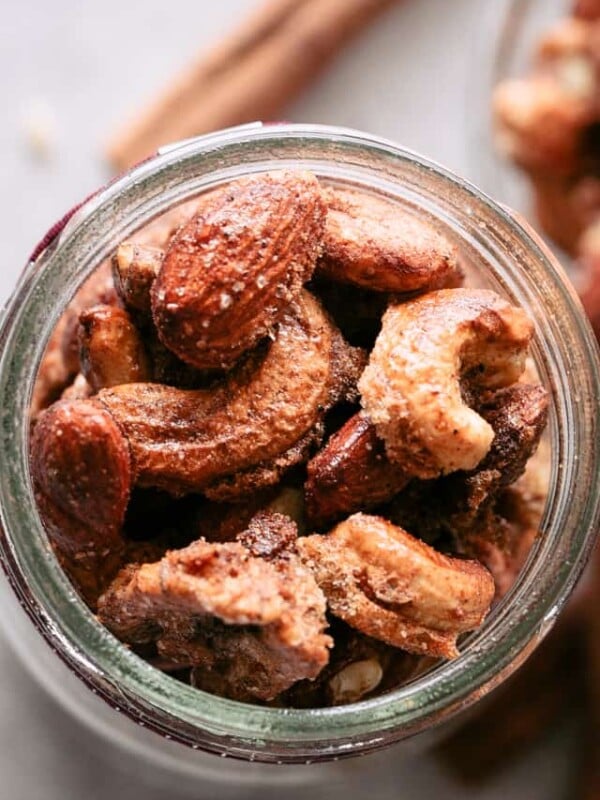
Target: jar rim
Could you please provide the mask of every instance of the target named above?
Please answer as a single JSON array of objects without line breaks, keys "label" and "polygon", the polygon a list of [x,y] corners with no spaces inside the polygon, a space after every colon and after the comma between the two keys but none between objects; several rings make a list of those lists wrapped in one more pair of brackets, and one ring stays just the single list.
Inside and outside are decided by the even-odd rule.
[{"label": "jar rim", "polygon": [[[330,759],[365,752],[420,731],[474,701],[509,674],[543,638],[572,589],[589,555],[600,516],[600,498],[593,485],[600,465],[597,399],[600,395],[600,369],[596,340],[564,273],[538,237],[512,214],[460,177],[395,143],[354,130],[318,125],[255,125],[222,131],[169,147],[101,190],[75,213],[52,245],[27,266],[5,311],[0,330],[0,450],[6,454],[6,467],[0,479],[0,558],[19,600],[48,643],[79,677],[116,709],[169,738],[205,750],[244,759],[290,763]],[[513,588],[479,631],[468,637],[458,658],[385,695],[346,706],[306,710],[257,707],[232,701],[191,688],[152,668],[115,639],[92,615],[64,575],[48,543],[36,509],[29,476],[27,411],[37,368],[51,329],[76,287],[128,233],[152,217],[207,188],[250,172],[299,164],[319,175],[355,181],[376,190],[405,193],[426,208],[445,202],[470,223],[465,232],[473,246],[485,247],[490,268],[501,286],[531,311],[536,324],[537,356],[553,395],[551,423],[555,459],[550,496],[539,542]]]}]

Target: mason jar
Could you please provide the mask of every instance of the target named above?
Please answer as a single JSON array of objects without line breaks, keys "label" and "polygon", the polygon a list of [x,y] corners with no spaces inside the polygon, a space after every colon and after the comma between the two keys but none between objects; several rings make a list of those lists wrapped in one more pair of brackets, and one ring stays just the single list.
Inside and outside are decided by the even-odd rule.
[{"label": "mason jar", "polygon": [[[395,746],[376,761],[397,760],[401,751],[428,745],[435,736],[433,728],[482,697],[520,665],[548,632],[573,589],[591,549],[599,515],[598,471],[600,451],[598,425],[599,367],[597,345],[574,292],[557,262],[526,224],[463,179],[395,144],[358,131],[313,125],[256,124],[200,137],[169,147],[109,184],[54,227],[27,265],[2,315],[0,334],[0,453],[1,560],[8,580],[2,583],[2,626],[24,664],[58,701],[122,752],[132,754],[163,773],[227,796],[253,785],[263,787],[263,796],[306,792],[311,783],[331,782],[345,769],[355,776],[374,762],[368,758],[347,766],[338,761]],[[62,571],[46,538],[33,498],[28,459],[28,410],[37,369],[50,333],[78,286],[123,240],[161,213],[200,193],[241,176],[281,168],[306,168],[325,180],[390,196],[431,219],[456,243],[476,282],[494,289],[529,313],[536,329],[531,353],[539,378],[552,397],[547,433],[551,461],[547,497],[540,533],[516,582],[478,631],[463,639],[458,659],[444,662],[386,695],[344,706],[306,710],[252,706],[204,693],[154,669],[115,639],[85,606]]]}]

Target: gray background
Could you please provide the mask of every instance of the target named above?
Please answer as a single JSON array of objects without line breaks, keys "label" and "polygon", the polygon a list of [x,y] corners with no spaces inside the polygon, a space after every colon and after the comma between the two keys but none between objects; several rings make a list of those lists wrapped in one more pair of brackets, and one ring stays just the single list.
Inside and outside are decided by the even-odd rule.
[{"label": "gray background", "polygon": [[[0,99],[3,121],[0,131],[0,209],[3,261],[0,277],[0,303],[7,295],[32,246],[62,213],[110,175],[101,158],[102,145],[124,115],[128,115],[198,51],[228,29],[254,0],[168,0],[82,2],[74,0],[22,0],[4,4],[0,26]],[[371,130],[422,152],[481,183],[488,184],[490,175],[483,170],[486,78],[496,24],[506,3],[502,0],[410,0],[396,8],[343,53],[324,78],[287,112],[287,119],[346,125]],[[116,759],[110,749],[70,718],[39,690],[0,638],[0,800],[109,800],[153,800],[167,796],[163,788],[153,787],[126,758]],[[379,785],[361,786],[356,770],[348,766],[348,785],[322,795],[418,798],[434,795],[450,800],[472,796],[486,800],[506,797],[551,800],[565,797],[572,747],[568,730],[564,730],[484,788],[468,790],[453,783],[430,757],[422,756],[395,768],[393,755],[382,760]],[[41,127],[50,134],[51,151],[47,159],[36,158],[29,139]],[[199,785],[196,797],[206,797]],[[177,800],[176,789],[167,794]]]}]

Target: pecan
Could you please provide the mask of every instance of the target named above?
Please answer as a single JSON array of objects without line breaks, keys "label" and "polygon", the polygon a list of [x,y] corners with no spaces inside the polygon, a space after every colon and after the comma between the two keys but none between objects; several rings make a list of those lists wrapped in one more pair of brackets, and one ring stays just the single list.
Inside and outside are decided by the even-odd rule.
[{"label": "pecan", "polygon": [[[513,551],[518,545],[517,538],[526,535],[523,525],[517,531],[506,520],[507,515],[496,510],[495,503],[500,493],[519,478],[538,446],[547,421],[548,397],[544,389],[536,385],[519,384],[494,393],[478,404],[477,410],[494,429],[494,439],[487,455],[474,471],[458,472],[430,481],[414,481],[387,505],[384,512],[393,522],[416,532],[420,537],[432,542],[449,533],[461,552],[480,559],[488,568],[491,562],[483,553],[491,553],[490,558],[504,560],[504,555],[495,556],[500,541],[500,549]],[[466,540],[482,543],[478,550],[466,545]],[[540,486],[536,491],[541,496],[546,489]],[[490,568],[495,577],[499,570]],[[527,502],[534,503],[531,495]]]},{"label": "pecan", "polygon": [[149,380],[151,376],[150,363],[140,334],[126,311],[116,306],[98,305],[85,310],[79,315],[79,337],[81,370],[87,381],[95,392],[103,388],[142,381]]},{"label": "pecan", "polygon": [[434,292],[403,304],[390,306],[383,318],[383,326],[359,384],[363,406],[385,444],[388,458],[411,474],[424,478],[433,477],[459,469],[473,469],[488,452],[494,436],[492,427],[463,401],[463,390],[503,387],[516,381],[524,369],[526,351],[534,328],[521,309],[512,306],[493,292],[485,290],[449,289]]},{"label": "pecan", "polygon": [[516,482],[500,491],[493,501],[484,503],[476,516],[470,519],[463,514],[456,515],[452,521],[455,535],[455,546],[460,553],[472,558],[476,558],[487,567],[494,577],[497,599],[503,597],[513,585],[528,556],[532,546],[537,538],[546,501],[549,477],[548,472],[550,462],[546,450],[547,444],[543,443],[539,451],[529,460],[525,472]]},{"label": "pecan", "polygon": [[323,254],[318,263],[318,271],[329,278],[379,291],[404,293],[460,285],[462,276],[455,247],[431,225],[396,203],[353,191],[330,189],[327,193],[328,212],[323,244]]},{"label": "pecan", "polygon": [[261,512],[253,517],[248,526],[236,539],[254,556],[269,560],[280,557],[285,552],[290,550],[295,544],[297,537],[297,527],[291,519],[282,514],[270,512]]},{"label": "pecan", "polygon": [[238,181],[209,197],[195,216],[178,231],[169,244],[152,291],[152,310],[157,329],[164,344],[183,360],[199,368],[229,368],[247,350],[272,331],[313,271],[320,246],[326,212],[318,182],[308,173],[283,171]]},{"label": "pecan", "polygon": [[176,526],[187,538],[187,542],[182,541],[182,545],[201,538],[211,542],[219,542],[234,541],[239,534],[246,530],[251,520],[262,510],[267,508],[276,490],[270,489],[248,495],[238,502],[233,503],[221,502],[214,502],[203,496],[191,495],[178,501]]},{"label": "pecan", "polygon": [[441,508],[452,509],[448,516],[451,526],[457,529],[468,527],[482,506],[502,490],[515,482],[523,473],[529,460],[538,446],[548,418],[548,395],[545,389],[538,385],[519,384],[494,393],[477,407],[478,412],[494,429],[494,438],[488,454],[472,473],[455,473],[438,481],[438,488],[441,492]]},{"label": "pecan", "polygon": [[[252,555],[240,542],[219,544],[199,540],[183,550],[169,552],[159,563],[128,566],[99,600],[99,619],[119,638],[131,644],[157,643],[158,652],[175,664],[194,666],[193,685],[237,699],[271,699],[301,678],[315,678],[327,662],[331,639],[323,633],[326,626],[324,597],[310,573],[288,548],[278,557],[267,560]],[[289,524],[278,515],[272,515],[270,522],[275,537],[277,528]]]},{"label": "pecan", "polygon": [[381,518],[356,513],[325,536],[316,535],[298,539],[298,547],[302,559],[312,570],[327,599],[329,611],[363,633],[413,653],[452,658],[458,655],[456,640],[460,633],[477,628],[484,621],[494,594],[494,582],[488,571],[477,562],[454,559],[441,554],[401,529]]}]

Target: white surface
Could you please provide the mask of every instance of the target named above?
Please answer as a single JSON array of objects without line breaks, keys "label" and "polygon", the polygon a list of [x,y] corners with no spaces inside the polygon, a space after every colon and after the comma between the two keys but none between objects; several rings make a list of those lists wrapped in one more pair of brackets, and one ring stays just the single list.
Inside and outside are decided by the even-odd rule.
[{"label": "white surface", "polygon": [[[21,0],[4,4],[0,29],[0,103],[4,123],[0,127],[0,205],[3,239],[3,268],[0,274],[0,303],[6,296],[33,245],[59,216],[109,176],[101,160],[102,144],[115,126],[203,46],[231,26],[252,0],[168,0],[81,2],[77,0]],[[346,51],[327,75],[286,114],[288,119],[349,125],[392,138],[478,180],[471,145],[469,115],[482,112],[476,92],[484,65],[481,59],[493,42],[483,41],[483,15],[500,13],[504,0],[406,0]],[[73,721],[38,689],[0,640],[0,800],[121,800],[157,800],[166,796],[164,787],[153,786],[138,765],[129,764]],[[332,797],[418,798],[435,796],[450,800],[457,798],[551,800],[565,796],[570,751],[564,736],[545,745],[484,789],[468,791],[451,783],[430,757],[423,757],[398,767],[393,752],[376,757],[370,770],[360,769],[359,762],[347,764],[347,780],[322,796]],[[53,146],[47,160],[36,159],[30,146],[41,130]],[[178,800],[177,790],[168,791],[169,799]],[[194,797],[205,798],[201,786]]]}]

